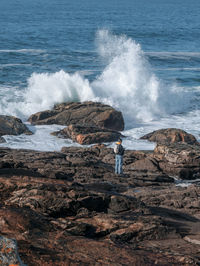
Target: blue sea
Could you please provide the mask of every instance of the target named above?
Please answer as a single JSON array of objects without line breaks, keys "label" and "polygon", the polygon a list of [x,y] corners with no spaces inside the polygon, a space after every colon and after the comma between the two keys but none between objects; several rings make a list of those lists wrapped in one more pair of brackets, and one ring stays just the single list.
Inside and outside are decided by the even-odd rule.
[{"label": "blue sea", "polygon": [[17,116],[23,120],[34,133],[34,136],[5,136],[7,143],[0,145],[15,148],[24,148],[40,150],[60,150],[62,146],[76,145],[69,140],[64,140],[51,136],[50,132],[63,128],[59,125],[47,126],[31,126],[26,122],[28,117],[36,112],[52,108],[55,104],[67,101],[85,101],[89,100],[98,101],[112,105],[123,113],[126,127],[123,134],[127,136],[124,142],[126,149],[154,149],[154,144],[139,140],[140,136],[160,128],[177,127],[192,133],[199,139],[200,125],[200,0],[139,0],[104,0],[100,1],[94,0],[0,0],[0,114]]}]

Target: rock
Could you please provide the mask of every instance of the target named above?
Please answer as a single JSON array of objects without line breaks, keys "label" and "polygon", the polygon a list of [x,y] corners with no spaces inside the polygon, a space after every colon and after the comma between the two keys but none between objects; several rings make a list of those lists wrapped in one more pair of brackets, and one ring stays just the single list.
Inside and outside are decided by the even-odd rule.
[{"label": "rock", "polygon": [[160,168],[159,163],[155,158],[153,158],[151,152],[150,154],[146,153],[147,154],[143,153],[144,158],[142,158],[142,152],[139,153],[135,152],[135,156],[138,156],[133,163],[129,163],[125,168],[128,175],[134,180],[134,184],[138,186],[160,185],[162,183],[174,183],[174,179],[173,178],[169,176]]},{"label": "rock", "polygon": [[[199,265],[199,246],[197,242],[200,223],[199,187],[192,186],[188,188],[178,188],[173,184],[167,183],[163,180],[155,181],[160,176],[166,176],[160,166],[163,154],[146,151],[125,151],[124,159],[128,161],[124,165],[125,176],[115,176],[114,171],[114,155],[111,148],[108,148],[104,145],[97,145],[90,147],[64,147],[61,152],[42,152],[26,150],[14,150],[0,147],[0,199],[1,203],[0,210],[0,228],[1,234],[7,237],[16,239],[20,258],[28,265],[48,265],[52,266],[69,265],[178,265]],[[190,145],[194,149],[198,146]],[[194,157],[194,161],[199,158]],[[140,186],[136,185],[140,182]]]},{"label": "rock", "polygon": [[18,253],[17,243],[14,239],[10,239],[3,236],[0,236],[0,265],[4,266],[9,265],[15,265],[22,266],[24,265],[21,260]]},{"label": "rock", "polygon": [[160,172],[159,165],[158,163],[155,159],[151,158],[147,158],[149,157],[142,159],[138,160],[128,166],[130,167],[137,171],[141,171],[142,169],[142,171],[151,172]]},{"label": "rock", "polygon": [[38,125],[45,124],[58,124],[67,126],[71,124],[75,124],[105,128],[113,130],[122,131],[124,128],[124,122],[123,118],[122,113],[109,106],[100,103],[92,102],[86,102],[82,103],[78,102],[74,102],[70,103],[65,103],[56,105],[53,110],[49,110],[37,113],[30,116],[28,120],[32,124]]},{"label": "rock", "polygon": [[140,138],[141,139],[150,140],[148,141],[157,142],[158,144],[167,143],[173,143],[182,142],[190,144],[198,144],[198,143],[195,137],[192,135],[180,129],[170,128],[166,129],[163,129],[157,130],[148,134],[147,134]]},{"label": "rock", "polygon": [[200,177],[200,146],[198,145],[193,145],[185,143],[180,143],[178,144],[174,143],[169,145],[162,144],[158,144],[154,150],[154,152],[153,157],[159,162],[159,166],[162,170],[164,173],[169,174],[175,176],[177,176],[182,179],[195,179]]},{"label": "rock", "polygon": [[26,127],[27,126],[23,124],[21,120],[15,117],[11,116],[0,115],[0,136],[7,135],[17,135],[25,133],[24,134],[30,135],[33,133]]},{"label": "rock", "polygon": [[[136,197],[147,205],[157,207],[161,206],[172,210],[177,210],[183,213],[185,213],[185,217],[186,217],[186,213],[189,215],[193,215],[197,218],[195,219],[200,219],[200,206],[199,199],[200,187],[195,185],[191,185],[186,187],[175,186],[171,184],[166,187],[162,187],[162,186],[156,188],[152,187],[142,187],[135,193],[130,194],[131,196]],[[189,220],[189,216],[187,219]]]},{"label": "rock", "polygon": [[89,126],[75,125],[70,125],[62,130],[61,130],[57,132],[53,132],[52,135],[54,135],[65,138],[70,138],[74,141],[77,142],[82,145],[98,143],[107,142],[112,142],[117,140],[121,135],[119,132],[106,129],[102,128]]},{"label": "rock", "polygon": [[119,196],[113,195],[110,200],[109,207],[109,212],[116,213],[118,213],[126,211],[133,210],[137,209],[142,208],[145,206],[142,202],[135,198],[132,197],[128,198],[130,197]]}]

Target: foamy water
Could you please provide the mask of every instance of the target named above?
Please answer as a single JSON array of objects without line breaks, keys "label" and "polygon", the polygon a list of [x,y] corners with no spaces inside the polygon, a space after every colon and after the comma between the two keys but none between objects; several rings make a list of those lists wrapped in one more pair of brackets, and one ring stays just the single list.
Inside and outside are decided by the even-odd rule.
[{"label": "foamy water", "polygon": [[[96,45],[99,56],[105,66],[101,73],[91,82],[85,76],[86,72],[81,71],[70,73],[63,70],[53,73],[34,73],[27,79],[27,88],[0,86],[0,93],[1,97],[0,114],[14,115],[21,118],[25,121],[33,113],[53,108],[54,104],[65,102],[78,101],[82,102],[90,100],[97,101],[109,104],[123,113],[125,121],[126,128],[123,134],[127,136],[124,142],[125,147],[129,149],[153,149],[155,144],[139,140],[139,137],[154,130],[162,128],[175,127],[183,129],[193,134],[198,138],[200,122],[199,116],[200,112],[200,107],[195,99],[199,97],[200,88],[197,86],[194,88],[180,87],[175,83],[167,84],[155,74],[148,60],[148,56],[155,56],[172,58],[177,57],[180,59],[187,57],[199,57],[199,53],[158,53],[152,52],[146,53],[142,50],[141,46],[132,39],[124,35],[120,36],[116,36],[107,30],[99,30],[96,35]],[[60,150],[61,146],[72,145],[72,141],[65,141],[49,135],[53,127],[43,126],[45,127],[31,127],[35,134],[32,136],[26,136],[22,135],[17,137],[9,136],[5,137],[7,142],[6,146],[18,148],[24,148],[44,150]],[[14,51],[20,53],[43,53],[43,50],[29,50],[23,49]],[[0,50],[2,54],[8,50]]]},{"label": "foamy water", "polygon": [[[19,116],[25,119],[33,113],[52,108],[55,104],[63,102],[92,100],[107,103],[122,111],[125,117],[126,127],[132,127],[133,123],[151,121],[158,118],[175,113],[187,111],[190,106],[190,99],[193,95],[174,84],[166,85],[153,73],[151,66],[140,46],[133,40],[124,36],[115,36],[105,29],[97,32],[96,42],[100,57],[108,64],[99,76],[92,82],[84,77],[84,73],[76,72],[71,74],[61,70],[55,73],[33,73],[27,82],[28,86],[23,90],[14,90],[9,87],[7,93],[2,100],[1,113],[11,114]],[[13,92],[15,96],[13,101]],[[4,93],[6,88],[3,88]]]}]

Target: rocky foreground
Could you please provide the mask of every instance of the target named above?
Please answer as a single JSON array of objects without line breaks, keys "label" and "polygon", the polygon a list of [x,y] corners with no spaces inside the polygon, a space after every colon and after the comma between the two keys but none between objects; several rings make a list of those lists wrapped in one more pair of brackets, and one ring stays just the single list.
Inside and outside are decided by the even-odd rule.
[{"label": "rocky foreground", "polygon": [[[42,265],[62,266],[73,265],[161,265],[200,265],[200,146],[195,137],[179,129],[164,129],[145,135],[143,139],[158,142],[154,151],[136,151],[126,150],[124,157],[124,175],[114,175],[114,157],[113,150],[102,144],[94,145],[89,148],[63,147],[61,152],[43,152],[28,150],[14,150],[6,148],[0,148],[0,194],[1,199],[0,212],[0,265]],[[123,118],[121,113],[108,106],[97,103],[85,102],[87,103],[67,103],[55,106],[53,110],[49,110],[32,115],[28,120],[33,124],[50,124],[55,123],[68,126],[62,130],[53,134],[59,137],[66,137],[82,144],[97,143],[116,140],[121,134],[118,130],[123,130],[124,124]],[[32,134],[19,118],[0,116],[0,141],[5,141],[2,136],[6,134]],[[194,183],[188,187],[177,187],[175,181],[180,182],[186,179]]]},{"label": "rocky foreground", "polygon": [[[197,184],[184,188],[175,186],[174,181],[171,175],[176,172],[182,178],[180,167],[187,170],[190,162],[190,170],[197,176],[197,156],[193,158],[196,165],[192,165],[191,154],[186,156],[182,147],[184,145],[188,148],[190,144],[180,144],[176,144],[178,154],[175,161],[174,152],[170,153],[171,145],[165,146],[169,149],[167,159],[157,147],[154,152],[132,151],[126,151],[124,158],[124,176],[115,176],[114,171],[114,155],[111,149],[103,145],[97,145],[90,148],[63,148],[61,152],[41,152],[26,150],[12,150],[4,148],[0,148],[0,190],[1,194],[0,221],[0,231],[2,236],[17,240],[19,258],[14,260],[16,264],[21,265],[19,257],[26,265],[163,265],[199,265],[200,259],[200,188]],[[12,248],[5,250],[5,243],[1,253],[0,259],[11,256]],[[195,156],[200,155],[200,150],[197,144]],[[173,170],[171,166],[171,158],[173,161]],[[0,265],[10,265],[5,263]]]}]

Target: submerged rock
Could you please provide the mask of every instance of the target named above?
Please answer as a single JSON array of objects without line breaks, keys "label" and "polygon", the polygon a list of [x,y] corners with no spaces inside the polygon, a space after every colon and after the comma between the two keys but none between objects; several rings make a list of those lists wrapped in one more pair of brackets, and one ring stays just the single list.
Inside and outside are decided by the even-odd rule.
[{"label": "submerged rock", "polygon": [[21,120],[15,117],[11,116],[0,115],[0,136],[7,135],[19,135],[25,133],[23,134],[31,135],[32,133],[27,127],[27,126],[23,124]]},{"label": "submerged rock", "polygon": [[90,126],[94,126],[113,130],[122,131],[124,128],[124,120],[121,112],[118,111],[111,107],[111,106],[100,103],[94,102],[82,102],[84,103],[76,102],[69,103],[64,103],[54,106],[53,110],[49,110],[41,112],[34,114],[29,117],[28,121],[35,125],[48,124],[46,125],[55,124],[65,125],[67,126],[71,124],[76,124]]},{"label": "submerged rock", "polygon": [[194,136],[180,129],[173,128],[169,128],[167,129],[163,129],[157,130],[147,134],[140,138],[141,139],[149,140],[150,141],[160,143],[177,143],[182,142],[190,144],[198,144],[198,142]]},{"label": "submerged rock", "polygon": [[61,130],[57,132],[53,132],[52,135],[55,135],[59,137],[65,138],[69,138],[78,143],[82,145],[106,142],[112,142],[117,140],[121,135],[119,132],[102,128],[91,126],[74,125],[70,125],[62,130]]}]

